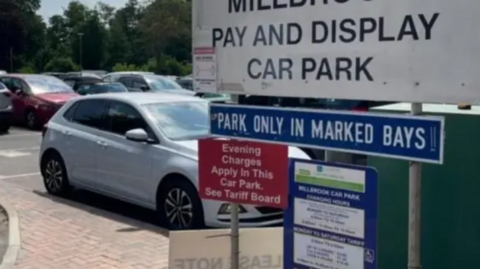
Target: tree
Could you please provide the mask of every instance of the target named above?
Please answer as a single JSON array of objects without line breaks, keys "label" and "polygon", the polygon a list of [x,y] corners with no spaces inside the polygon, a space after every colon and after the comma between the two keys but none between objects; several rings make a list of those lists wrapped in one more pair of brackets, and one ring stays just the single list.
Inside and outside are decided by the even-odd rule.
[{"label": "tree", "polygon": [[[146,10],[141,22],[141,29],[148,43],[149,49],[154,56],[158,64],[169,62],[162,59],[166,54],[169,42],[173,40],[180,40],[187,36],[191,36],[191,4],[183,0],[153,0],[146,8]],[[157,70],[161,71],[162,67],[158,65]]]},{"label": "tree", "polygon": [[10,62],[10,51],[13,50],[15,57],[15,65],[21,64],[25,59],[24,54],[28,54],[30,56],[35,54],[35,50],[38,50],[38,46],[37,41],[42,39],[41,35],[44,34],[40,25],[42,21],[36,14],[36,12],[40,7],[40,0],[0,0],[0,69],[4,69],[9,70]]},{"label": "tree", "polygon": [[73,63],[73,61],[69,58],[55,58],[51,60],[50,60],[46,66],[45,67],[45,71],[50,72],[69,72],[79,70],[79,67]]},{"label": "tree", "polygon": [[[78,42],[74,42],[75,46],[73,48],[73,55],[77,55],[78,50],[75,50],[75,47],[82,46],[83,50],[82,56],[83,62],[83,68],[88,69],[97,70],[102,68],[103,64],[106,59],[106,51],[107,33],[105,28],[101,21],[100,16],[98,12],[94,10],[88,11],[85,23],[79,29],[83,34],[83,39],[81,44],[78,43],[79,39],[74,39]],[[79,59],[80,55],[75,58]]]}]

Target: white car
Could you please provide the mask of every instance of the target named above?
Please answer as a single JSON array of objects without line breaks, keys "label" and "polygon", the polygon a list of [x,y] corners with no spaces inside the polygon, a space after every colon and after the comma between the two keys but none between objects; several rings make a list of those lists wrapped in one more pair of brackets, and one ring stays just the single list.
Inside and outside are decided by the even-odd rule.
[{"label": "white car", "polygon": [[[200,199],[198,193],[198,166],[197,139],[207,137],[209,132],[209,120],[208,101],[194,97],[161,93],[156,94],[140,93],[116,93],[92,95],[77,98],[66,103],[53,117],[44,128],[39,161],[46,190],[53,195],[67,195],[72,186],[92,191],[155,210],[161,223],[170,229],[193,229],[205,226],[216,227],[226,227],[230,225],[229,204],[220,202]],[[242,205],[240,211],[240,226],[245,227],[252,227],[276,225],[283,222],[283,210],[258,206]],[[295,147],[289,147],[289,157],[310,159],[303,151]]]}]

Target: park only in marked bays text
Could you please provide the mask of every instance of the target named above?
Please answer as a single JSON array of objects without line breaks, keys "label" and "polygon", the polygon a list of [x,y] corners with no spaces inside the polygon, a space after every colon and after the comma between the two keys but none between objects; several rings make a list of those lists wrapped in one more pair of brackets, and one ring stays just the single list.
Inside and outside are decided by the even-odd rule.
[{"label": "park only in marked bays text", "polygon": [[[246,134],[250,137],[255,137],[259,135],[266,134],[280,138],[293,138],[312,139],[320,141],[333,141],[350,143],[358,145],[361,144],[380,144],[386,147],[423,150],[428,146],[426,142],[428,134],[424,127],[417,127],[386,125],[376,125],[369,123],[341,120],[306,119],[291,117],[287,118],[280,116],[249,115],[241,113],[216,113],[216,117],[215,128],[218,130],[233,131],[239,135]],[[278,140],[273,138],[270,140]]]}]

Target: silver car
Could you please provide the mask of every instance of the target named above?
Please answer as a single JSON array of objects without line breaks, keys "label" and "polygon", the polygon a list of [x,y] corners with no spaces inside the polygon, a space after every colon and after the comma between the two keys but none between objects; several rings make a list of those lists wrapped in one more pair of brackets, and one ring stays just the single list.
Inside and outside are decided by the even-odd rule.
[{"label": "silver car", "polygon": [[[223,227],[230,227],[230,208],[228,203],[200,199],[198,192],[198,139],[207,137],[209,133],[209,116],[208,101],[199,98],[165,93],[152,94],[144,93],[116,93],[91,95],[71,100],[60,109],[48,123],[43,133],[40,155],[40,165],[45,187],[49,193],[56,195],[67,195],[72,186],[83,188],[148,208],[156,210],[159,220],[170,229],[196,229],[204,226]],[[283,222],[283,210],[260,206],[242,205],[240,209],[240,226],[251,227],[278,225]],[[289,147],[289,157],[309,159],[305,153],[296,147]]]},{"label": "silver car", "polygon": [[12,110],[11,93],[4,84],[0,83],[0,133],[3,133],[8,131],[12,122],[13,113]]}]

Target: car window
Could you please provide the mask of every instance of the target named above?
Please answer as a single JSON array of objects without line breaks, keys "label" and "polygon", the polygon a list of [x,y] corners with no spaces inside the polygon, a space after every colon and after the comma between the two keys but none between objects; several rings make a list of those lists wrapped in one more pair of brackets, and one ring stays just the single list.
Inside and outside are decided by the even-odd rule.
[{"label": "car window", "polygon": [[2,83],[0,83],[0,89],[5,90],[3,89],[7,89],[5,85]]},{"label": "car window", "polygon": [[192,90],[193,90],[193,85],[192,80],[180,80],[182,79],[176,81],[176,82],[185,89]]},{"label": "car window", "polygon": [[105,76],[102,80],[104,82],[111,82],[112,77],[110,76],[112,75],[107,75],[109,76]]},{"label": "car window", "polygon": [[209,135],[209,123],[210,125],[209,115],[208,102],[204,101],[200,102],[196,101],[194,102],[159,103],[148,104],[144,106],[151,119],[153,119],[157,127],[163,132],[165,136],[172,140],[189,140],[207,136]]},{"label": "car window", "polygon": [[169,90],[182,89],[182,86],[181,86],[176,82],[171,79],[165,77],[155,76],[148,76],[150,77],[146,77],[146,78],[148,82],[154,90],[159,91],[165,90]]},{"label": "car window", "polygon": [[120,102],[114,101],[116,102],[112,102],[108,110],[107,118],[109,125],[109,130],[114,133],[124,136],[127,131],[139,128],[151,133],[142,115],[133,107],[127,104]]},{"label": "car window", "polygon": [[75,81],[73,80],[64,80],[65,83],[71,87],[73,87],[75,85]]},{"label": "car window", "polygon": [[90,92],[97,93],[101,93],[120,92],[128,92],[128,91],[123,84],[117,83],[119,84],[115,84],[97,85],[92,85],[90,89]]},{"label": "car window", "polygon": [[101,129],[106,129],[104,114],[105,109],[106,105],[106,101],[98,99],[93,99],[91,100],[87,100],[79,101],[72,118],[73,122],[94,128]]},{"label": "car window", "polygon": [[118,79],[118,82],[122,83],[124,86],[129,87],[133,87],[132,82],[132,78],[126,77],[122,77]]},{"label": "car window", "polygon": [[63,115],[64,118],[69,121],[72,121],[73,117],[74,114],[77,107],[79,103],[82,103],[80,102],[76,102],[76,103],[71,106],[71,107],[67,109]]},{"label": "car window", "polygon": [[34,76],[30,77],[26,77],[25,79],[31,86],[33,94],[48,93],[53,93],[62,92],[69,93],[74,92],[72,88],[63,81],[57,78],[48,76]]},{"label": "car window", "polygon": [[136,78],[136,79],[133,80],[133,88],[137,88],[148,87],[148,86],[145,81],[144,81],[141,79]]},{"label": "car window", "polygon": [[92,89],[92,85],[87,84],[83,84],[78,87],[77,92],[78,93],[82,95],[88,94],[88,93],[92,92],[91,87]]}]

